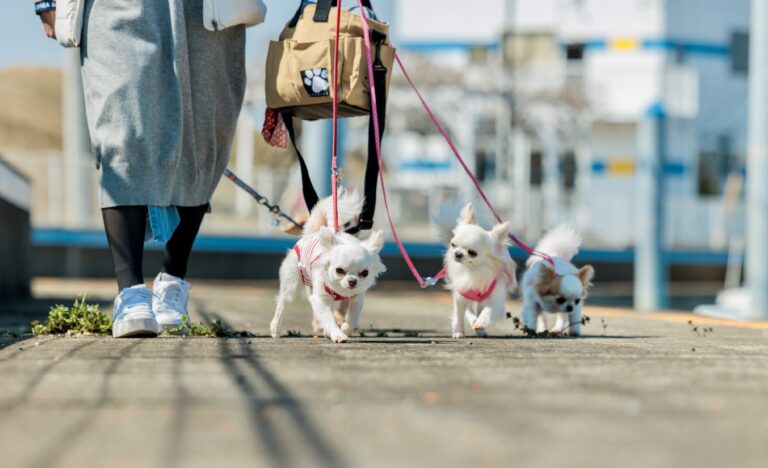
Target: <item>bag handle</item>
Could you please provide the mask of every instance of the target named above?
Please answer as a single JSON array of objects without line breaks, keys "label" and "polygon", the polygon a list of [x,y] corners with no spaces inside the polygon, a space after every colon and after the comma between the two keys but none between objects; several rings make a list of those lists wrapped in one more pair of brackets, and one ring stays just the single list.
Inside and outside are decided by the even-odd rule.
[{"label": "bag handle", "polygon": [[[331,8],[337,6],[338,2],[337,0],[317,0],[317,5],[314,17],[314,21],[323,23],[328,22],[329,17]],[[362,0],[363,6],[371,10],[373,9],[369,0]]]},{"label": "bag handle", "polygon": [[[313,20],[316,22],[324,23],[328,22],[331,8],[337,6],[338,2],[337,0],[317,0],[317,4]],[[299,7],[292,19],[287,25],[292,28],[296,27],[301,16],[307,0],[301,0]],[[372,6],[370,0],[363,0],[363,5],[367,8],[372,10]]]}]

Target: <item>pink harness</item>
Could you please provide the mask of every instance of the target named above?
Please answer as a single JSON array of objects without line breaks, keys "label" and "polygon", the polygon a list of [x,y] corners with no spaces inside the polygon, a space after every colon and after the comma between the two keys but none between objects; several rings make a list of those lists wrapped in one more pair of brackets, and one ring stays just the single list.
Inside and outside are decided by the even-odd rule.
[{"label": "pink harness", "polygon": [[[462,297],[475,302],[483,302],[489,298],[492,295],[496,288],[498,283],[498,279],[495,279],[484,292],[478,289],[473,289],[466,291],[457,291]],[[438,272],[439,273],[433,278],[438,281],[447,277],[447,267],[445,267]],[[503,272],[508,284],[512,282],[511,272],[504,268]]]},{"label": "pink harness", "polygon": [[[298,268],[301,278],[305,285],[312,287],[311,276],[311,269],[313,265],[322,255],[313,255],[319,243],[319,232],[309,237],[302,238],[294,245],[293,249],[297,256],[298,264]],[[343,301],[351,298],[340,295],[326,284],[324,284],[324,290],[327,295],[333,297],[334,301]]]}]

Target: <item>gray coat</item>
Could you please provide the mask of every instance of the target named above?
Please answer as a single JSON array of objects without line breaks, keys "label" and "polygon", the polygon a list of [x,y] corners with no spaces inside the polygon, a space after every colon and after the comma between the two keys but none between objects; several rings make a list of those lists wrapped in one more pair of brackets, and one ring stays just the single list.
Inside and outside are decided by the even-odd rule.
[{"label": "gray coat", "polygon": [[243,26],[212,33],[203,27],[202,0],[87,0],[85,12],[81,49],[83,82],[88,123],[95,157],[101,168],[101,208],[129,205],[173,206],[198,206],[208,203],[227,164],[245,89],[245,31]]}]

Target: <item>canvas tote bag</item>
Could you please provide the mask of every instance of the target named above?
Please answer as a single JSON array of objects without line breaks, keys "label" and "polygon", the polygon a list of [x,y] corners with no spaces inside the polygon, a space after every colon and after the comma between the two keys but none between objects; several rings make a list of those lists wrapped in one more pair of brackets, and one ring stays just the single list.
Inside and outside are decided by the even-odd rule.
[{"label": "canvas tote bag", "polygon": [[[296,152],[300,166],[304,201],[310,211],[319,199],[310,177],[307,165],[296,144],[293,117],[306,120],[313,120],[331,118],[333,114],[333,90],[331,74],[333,67],[336,26],[337,2],[332,0],[318,0],[317,4],[306,5],[302,0],[297,12],[284,29],[278,41],[271,42],[267,58],[265,87],[267,106],[282,113],[287,131]],[[375,212],[379,169],[376,153],[376,130],[373,122],[367,60],[363,35],[362,16],[349,11],[342,11],[339,32],[339,75],[336,79],[339,86],[339,117],[368,116],[368,157],[364,179],[364,203],[357,226],[347,229],[348,234],[371,229]],[[389,40],[389,24],[369,18],[377,109],[373,109],[378,119],[378,140],[382,138],[385,130],[387,97],[395,52]],[[363,0],[363,6],[371,10],[370,0]]]},{"label": "canvas tote bag", "polygon": [[[330,82],[333,68],[337,2],[333,0],[320,0],[315,4],[305,5],[303,1],[295,15],[283,30],[278,40],[270,43],[266,66],[266,94],[267,106],[304,120],[314,120],[332,117],[332,100],[333,86]],[[370,94],[361,15],[344,10],[341,15],[339,47],[339,114],[342,118],[370,114]],[[389,41],[389,24],[369,19],[374,60],[381,63],[386,71],[385,95],[388,89],[395,52]],[[366,0],[364,4],[370,8],[370,2]]]}]

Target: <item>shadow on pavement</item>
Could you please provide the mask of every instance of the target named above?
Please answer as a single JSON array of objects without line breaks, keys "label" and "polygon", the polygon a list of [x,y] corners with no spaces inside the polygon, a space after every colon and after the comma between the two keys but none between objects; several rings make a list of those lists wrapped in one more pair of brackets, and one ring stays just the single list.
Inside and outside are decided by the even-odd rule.
[{"label": "shadow on pavement", "polygon": [[186,430],[188,419],[188,415],[187,408],[189,407],[191,398],[182,381],[182,363],[185,357],[185,351],[189,341],[186,339],[180,339],[178,344],[173,351],[175,358],[170,371],[173,381],[175,396],[173,400],[173,418],[171,422],[170,435],[170,439],[166,446],[167,448],[164,454],[165,462],[163,466],[168,467],[172,467],[181,466],[182,438]]},{"label": "shadow on pavement", "polygon": [[[110,399],[109,390],[109,382],[126,358],[142,343],[143,339],[126,339],[120,350],[119,354],[110,364],[102,375],[100,386],[99,396],[93,402],[88,404],[83,414],[51,443],[46,447],[41,448],[38,458],[27,466],[33,467],[46,468],[57,465],[66,454],[69,447],[74,447],[77,440],[86,433],[96,419],[96,415]],[[86,345],[98,342],[96,339],[85,344]],[[75,352],[85,347],[81,345]]]},{"label": "shadow on pavement", "polygon": [[[325,440],[320,430],[314,423],[301,404],[290,392],[260,361],[245,339],[222,339],[220,346],[220,358],[236,386],[249,406],[249,414],[255,435],[259,437],[261,445],[268,457],[270,464],[275,467],[294,466],[289,456],[290,452],[295,452],[296,439],[281,439],[273,420],[278,416],[274,409],[283,411],[289,418],[301,437],[301,443],[310,450],[314,465],[331,468],[348,466]],[[209,313],[201,308],[197,311],[205,321],[220,320],[224,326],[228,326],[219,314]],[[274,395],[269,397],[260,397],[254,381],[265,384]],[[237,349],[233,349],[232,343],[237,343]]]},{"label": "shadow on pavement", "polygon": [[[60,363],[76,355],[78,351],[93,345],[98,340],[90,340],[72,347],[57,359],[53,359],[37,371],[23,389],[16,400],[7,406],[2,408],[4,410],[12,410],[28,402],[35,389],[49,372]],[[12,359],[14,355],[12,354],[5,359]],[[23,351],[19,349],[15,352]]]}]

